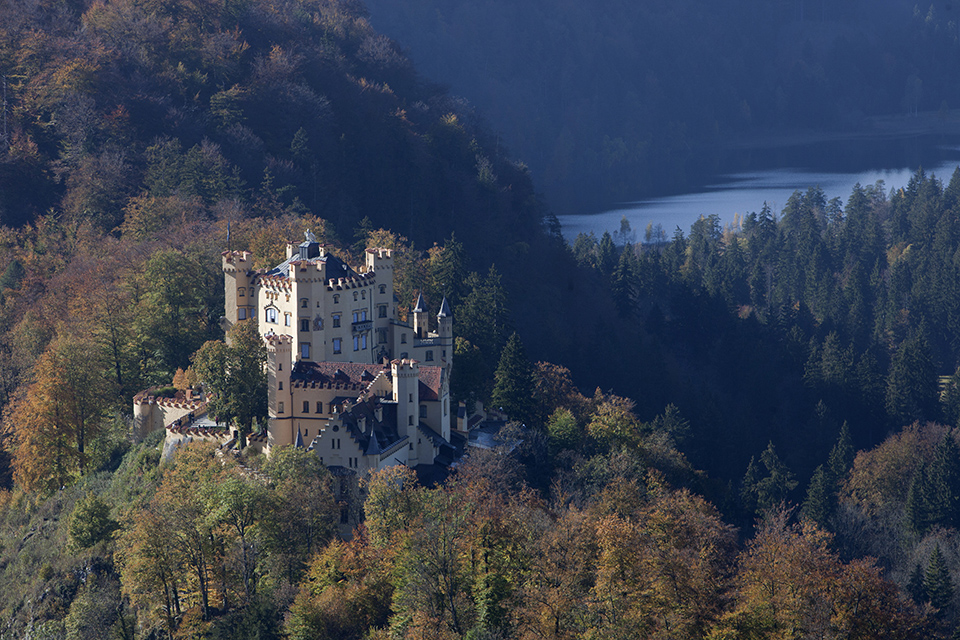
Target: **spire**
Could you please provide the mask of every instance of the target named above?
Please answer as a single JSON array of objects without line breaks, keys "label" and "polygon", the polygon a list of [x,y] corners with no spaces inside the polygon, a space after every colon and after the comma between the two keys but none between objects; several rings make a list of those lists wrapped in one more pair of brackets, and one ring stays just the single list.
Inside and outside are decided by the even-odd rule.
[{"label": "spire", "polygon": [[298,449],[303,449],[304,445],[303,438],[300,430],[298,426],[294,447]]},{"label": "spire", "polygon": [[420,313],[424,312],[424,301],[422,291],[418,296],[415,306],[412,310],[413,313]]},{"label": "spire", "polygon": [[438,313],[438,318],[450,317],[452,314],[446,297],[444,295],[440,309]]},{"label": "spire", "polygon": [[382,451],[381,447],[378,440],[375,430],[371,426],[371,433],[369,442],[366,450],[364,455],[379,455]]}]

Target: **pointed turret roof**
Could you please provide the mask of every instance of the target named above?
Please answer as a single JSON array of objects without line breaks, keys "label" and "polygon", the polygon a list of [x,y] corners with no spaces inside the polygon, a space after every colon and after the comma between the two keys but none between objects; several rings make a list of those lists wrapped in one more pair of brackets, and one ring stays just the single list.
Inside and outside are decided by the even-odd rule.
[{"label": "pointed turret roof", "polygon": [[412,310],[413,313],[421,313],[425,311],[424,306],[425,305],[422,293],[422,291],[418,296],[415,306]]},{"label": "pointed turret roof", "polygon": [[450,317],[452,314],[446,297],[444,295],[438,315],[439,318]]},{"label": "pointed turret roof", "polygon": [[300,449],[304,448],[304,444],[302,435],[300,430],[298,426],[294,447]]},{"label": "pointed turret roof", "polygon": [[375,429],[371,427],[370,434],[370,439],[367,447],[364,455],[379,455],[382,451],[379,441],[377,437]]}]

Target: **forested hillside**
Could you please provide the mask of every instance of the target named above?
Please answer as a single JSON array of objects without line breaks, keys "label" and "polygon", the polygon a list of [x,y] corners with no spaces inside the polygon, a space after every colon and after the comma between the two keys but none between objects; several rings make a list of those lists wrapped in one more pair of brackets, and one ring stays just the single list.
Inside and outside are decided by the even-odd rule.
[{"label": "forested hillside", "polygon": [[852,131],[868,128],[867,117],[960,108],[956,79],[960,49],[960,14],[955,3],[898,1],[731,0],[713,3],[690,0],[632,2],[624,0],[511,2],[507,0],[368,0],[374,26],[404,44],[422,72],[444,82],[476,104],[505,142],[529,164],[557,214],[588,210],[700,185],[721,166],[728,171],[736,162],[727,151],[730,144],[792,131]]},{"label": "forested hillside", "polygon": [[[960,172],[947,183],[920,171],[908,185],[858,187],[845,201],[828,199],[817,189],[795,194],[777,221],[762,207],[729,230],[710,216],[669,240],[653,229],[642,243],[629,228],[565,244],[529,176],[469,105],[419,77],[397,44],[372,30],[363,6],[346,0],[36,2],[0,3],[0,67],[6,78],[0,189],[0,638],[636,638],[950,638],[960,618],[960,510],[960,344],[959,340]],[[221,250],[249,249],[258,268],[282,261],[284,243],[309,230],[350,263],[369,245],[393,248],[401,313],[422,291],[432,309],[449,298],[456,338],[453,392],[458,400],[494,403],[514,416],[502,447],[471,454],[443,484],[424,487],[404,468],[350,482],[325,470],[314,455],[289,449],[264,457],[192,446],[161,462],[158,433],[141,444],[130,441],[130,399],[141,388],[187,384],[200,347],[222,339]]]}]

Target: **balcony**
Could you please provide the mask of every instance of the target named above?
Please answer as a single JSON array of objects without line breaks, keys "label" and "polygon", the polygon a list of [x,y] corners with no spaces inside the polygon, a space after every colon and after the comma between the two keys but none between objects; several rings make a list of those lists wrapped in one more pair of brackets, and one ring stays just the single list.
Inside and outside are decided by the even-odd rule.
[{"label": "balcony", "polygon": [[351,327],[354,334],[367,332],[371,330],[373,326],[373,320],[366,320],[352,323]]}]

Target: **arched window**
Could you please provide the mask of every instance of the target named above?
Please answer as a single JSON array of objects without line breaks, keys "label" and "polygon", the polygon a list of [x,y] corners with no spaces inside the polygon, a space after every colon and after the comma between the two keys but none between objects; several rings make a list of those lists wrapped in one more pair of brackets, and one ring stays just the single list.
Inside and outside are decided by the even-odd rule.
[{"label": "arched window", "polygon": [[381,295],[385,295],[386,291],[386,285],[382,284],[380,285],[379,286],[379,292]]}]

